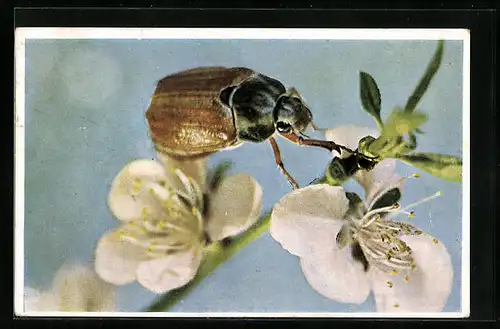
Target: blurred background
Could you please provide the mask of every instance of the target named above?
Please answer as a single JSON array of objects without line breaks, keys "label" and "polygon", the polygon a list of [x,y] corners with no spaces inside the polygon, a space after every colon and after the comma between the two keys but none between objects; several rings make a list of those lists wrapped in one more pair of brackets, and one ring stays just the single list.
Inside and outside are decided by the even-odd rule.
[{"label": "blurred background", "polygon": [[[165,76],[178,71],[199,66],[245,66],[280,80],[287,87],[293,86],[302,94],[313,113],[315,123],[323,128],[351,124],[376,128],[374,120],[361,109],[358,75],[361,70],[372,75],[378,83],[382,97],[383,119],[397,106],[403,106],[423,73],[435,50],[437,41],[252,40],[129,40],[26,40],[26,122],[25,285],[38,289],[48,289],[56,272],[64,263],[92,264],[94,248],[101,235],[118,224],[108,209],[106,202],[111,181],[124,165],[135,159],[155,157],[144,115],[157,81]],[[375,310],[372,296],[363,305],[351,305],[334,302],[316,293],[305,280],[297,258],[286,252],[266,233],[224,264],[171,310],[178,312],[371,312]],[[440,69],[418,108],[428,114],[430,120],[421,127],[425,134],[419,136],[417,150],[462,156],[462,41],[447,41]],[[461,184],[443,181],[421,172],[422,178],[406,182],[402,204],[407,205],[442,190],[442,196],[415,208],[416,215],[412,223],[445,243],[451,256],[454,269],[453,289],[444,311],[457,312],[461,311]],[[209,159],[210,167],[227,160],[233,161],[232,172],[247,172],[257,179],[264,191],[263,210],[269,210],[290,188],[276,167],[269,143],[253,144],[247,143],[235,150],[219,153]],[[331,157],[326,150],[299,147],[279,138],[283,162],[302,187],[322,174]],[[158,297],[137,284],[118,287],[118,311],[140,311]],[[418,170],[399,163],[398,174],[410,175]],[[349,183],[346,188],[356,189],[355,184]]]}]

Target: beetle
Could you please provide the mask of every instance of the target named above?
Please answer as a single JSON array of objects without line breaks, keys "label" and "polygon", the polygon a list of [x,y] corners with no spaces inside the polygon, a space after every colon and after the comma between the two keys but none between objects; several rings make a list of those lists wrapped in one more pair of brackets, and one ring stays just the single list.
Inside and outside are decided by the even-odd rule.
[{"label": "beetle", "polygon": [[260,143],[269,140],[272,147],[276,163],[293,188],[298,188],[298,184],[284,167],[275,137],[276,133],[296,144],[315,146],[338,151],[343,147],[333,142],[303,138],[305,129],[310,125],[315,129],[312,119],[312,114],[297,91],[293,88],[288,89],[279,81],[248,68],[240,67],[198,67],[169,75],[158,81],[146,114],[151,136],[157,150],[174,158],[193,159],[206,156],[218,151],[230,149],[239,146],[244,142]]}]

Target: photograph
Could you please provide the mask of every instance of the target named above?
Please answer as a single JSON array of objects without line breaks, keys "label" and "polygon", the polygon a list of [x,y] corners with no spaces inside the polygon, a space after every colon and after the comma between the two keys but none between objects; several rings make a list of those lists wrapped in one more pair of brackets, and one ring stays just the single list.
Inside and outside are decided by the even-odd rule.
[{"label": "photograph", "polygon": [[178,317],[389,317],[464,318],[470,314],[470,222],[469,213],[470,131],[470,34],[466,29],[131,28],[47,28],[28,27],[15,29],[15,314],[19,316]]}]

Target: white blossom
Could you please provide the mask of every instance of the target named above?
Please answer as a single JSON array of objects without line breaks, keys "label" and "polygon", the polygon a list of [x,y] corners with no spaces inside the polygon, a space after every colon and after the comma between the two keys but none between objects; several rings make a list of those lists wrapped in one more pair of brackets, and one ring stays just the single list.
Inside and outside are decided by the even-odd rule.
[{"label": "white blossom", "polygon": [[261,210],[262,190],[259,184],[251,177],[245,174],[235,174],[224,178],[214,191],[207,185],[206,161],[202,159],[193,161],[179,161],[160,155],[158,160],[137,160],[126,165],[113,181],[109,197],[109,205],[112,212],[122,223],[119,227],[105,234],[99,241],[96,249],[95,264],[97,273],[106,281],[119,285],[130,283],[136,281],[153,292],[162,293],[183,286],[193,279],[203,258],[204,248],[208,241],[217,241],[243,232],[258,220]]},{"label": "white blossom", "polygon": [[104,281],[92,270],[82,265],[75,265],[73,266],[64,266],[57,272],[54,278],[51,289],[44,291],[37,290],[30,287],[25,287],[24,292],[24,306],[26,312],[42,311],[83,312],[113,311],[115,307],[115,293],[114,286]]},{"label": "white blossom", "polygon": [[[361,304],[373,290],[377,310],[381,312],[437,312],[442,310],[450,293],[453,276],[451,260],[445,246],[436,239],[424,233],[411,224],[393,221],[388,217],[403,212],[398,203],[401,196],[401,185],[404,180],[395,175],[392,160],[384,160],[370,172],[359,171],[356,178],[365,188],[366,197],[364,202],[353,193],[348,193],[341,187],[322,184],[309,186],[292,192],[281,199],[272,212],[270,233],[288,251],[300,258],[300,263],[306,279],[317,292],[335,301]],[[368,133],[349,127],[335,130],[339,135],[330,134],[330,138],[340,144],[355,148],[355,142]]]}]

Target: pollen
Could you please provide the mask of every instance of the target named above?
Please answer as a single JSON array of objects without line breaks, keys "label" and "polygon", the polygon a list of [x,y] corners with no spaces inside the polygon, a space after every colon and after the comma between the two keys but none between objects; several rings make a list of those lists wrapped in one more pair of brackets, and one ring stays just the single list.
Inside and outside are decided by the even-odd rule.
[{"label": "pollen", "polygon": [[393,287],[393,283],[389,281],[386,282],[388,287],[391,288]]},{"label": "pollen", "polygon": [[199,213],[198,209],[196,207],[192,207],[191,211],[193,215],[197,216]]}]

